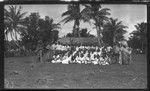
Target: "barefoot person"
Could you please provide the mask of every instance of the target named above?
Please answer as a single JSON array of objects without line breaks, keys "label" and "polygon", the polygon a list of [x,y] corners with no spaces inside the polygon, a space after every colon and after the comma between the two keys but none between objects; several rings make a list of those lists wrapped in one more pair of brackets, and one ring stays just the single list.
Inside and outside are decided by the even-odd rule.
[{"label": "barefoot person", "polygon": [[38,56],[38,60],[41,62],[43,62],[42,58],[43,54],[43,48],[42,41],[40,39],[38,42],[37,48],[35,52],[36,52]]},{"label": "barefoot person", "polygon": [[46,55],[46,60],[51,61],[53,60],[54,50],[53,45],[49,44],[46,46],[46,48],[48,51]]},{"label": "barefoot person", "polygon": [[123,64],[126,65],[133,63],[132,62],[131,55],[131,51],[127,46],[123,46],[122,50],[122,54],[123,58],[122,56]]},{"label": "barefoot person", "polygon": [[127,65],[127,64],[131,64],[132,61],[131,56],[131,50],[128,46],[127,42],[126,41],[122,41],[121,43],[120,41],[121,46],[120,50],[121,48],[121,53],[120,51],[121,55],[120,53],[121,57],[122,64]]},{"label": "barefoot person", "polygon": [[113,47],[113,51],[112,58],[114,58],[114,62],[110,62],[113,63],[117,63],[121,64],[122,60],[121,59],[121,54],[120,47],[119,43],[116,43]]}]

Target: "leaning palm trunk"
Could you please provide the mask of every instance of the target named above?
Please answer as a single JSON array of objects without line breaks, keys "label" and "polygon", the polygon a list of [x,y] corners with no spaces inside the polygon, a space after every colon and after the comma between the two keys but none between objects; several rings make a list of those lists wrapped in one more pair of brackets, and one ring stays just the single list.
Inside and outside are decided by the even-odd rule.
[{"label": "leaning palm trunk", "polygon": [[79,27],[80,23],[78,18],[75,22],[76,34],[77,32],[78,37],[80,37],[80,28]]},{"label": "leaning palm trunk", "polygon": [[75,38],[76,30],[76,25],[74,23],[73,30],[73,35]]}]

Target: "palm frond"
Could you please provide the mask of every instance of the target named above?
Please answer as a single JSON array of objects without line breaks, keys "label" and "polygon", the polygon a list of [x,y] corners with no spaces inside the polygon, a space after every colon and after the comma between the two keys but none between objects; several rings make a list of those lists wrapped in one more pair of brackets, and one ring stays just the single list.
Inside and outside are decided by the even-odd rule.
[{"label": "palm frond", "polygon": [[15,32],[19,33],[20,31],[20,27],[18,25],[22,23],[20,23],[23,17],[26,13],[24,12],[25,13],[21,13],[21,5],[18,9],[17,6],[14,6],[12,5],[7,7],[9,7],[9,10],[5,9],[4,10],[4,21],[6,27],[8,27],[4,29],[7,29],[8,32],[11,33],[11,36],[14,36],[16,37],[15,34],[13,35],[13,32]]},{"label": "palm frond", "polygon": [[52,24],[53,30],[60,29],[61,29],[60,24],[58,23],[56,24]]},{"label": "palm frond", "polygon": [[74,18],[69,16],[67,17],[60,21],[60,22],[64,22],[64,24],[74,20]]},{"label": "palm frond", "polygon": [[90,4],[84,4],[82,5],[86,7],[85,8],[91,9],[91,8]]},{"label": "palm frond", "polygon": [[105,8],[101,9],[99,12],[98,10],[98,14],[103,15],[111,15],[109,14],[111,13],[107,12],[111,10],[107,8]]},{"label": "palm frond", "polygon": [[72,11],[67,11],[65,12],[60,16],[63,17],[67,15],[70,15]]}]

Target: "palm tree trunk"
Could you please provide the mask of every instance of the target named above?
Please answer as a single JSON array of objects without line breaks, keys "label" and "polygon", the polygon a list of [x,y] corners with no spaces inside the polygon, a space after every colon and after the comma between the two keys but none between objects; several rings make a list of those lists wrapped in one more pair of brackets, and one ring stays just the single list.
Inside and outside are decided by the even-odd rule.
[{"label": "palm tree trunk", "polygon": [[76,25],[74,21],[73,31],[73,35],[75,38],[75,33]]},{"label": "palm tree trunk", "polygon": [[99,48],[101,46],[100,37],[100,31],[98,26],[96,26],[97,33],[97,37],[99,45]]},{"label": "palm tree trunk", "polygon": [[79,19],[76,19],[74,23],[74,24],[75,36],[77,33],[77,37],[80,37],[80,33],[79,29],[80,31],[79,26],[80,24]]},{"label": "palm tree trunk", "polygon": [[116,38],[114,30],[113,32],[113,46],[115,46],[116,42]]},{"label": "palm tree trunk", "polygon": [[103,43],[102,37],[102,33],[101,26],[99,26],[99,30],[100,42],[100,46],[101,46],[105,45]]},{"label": "palm tree trunk", "polygon": [[80,34],[79,25],[77,29],[78,35],[79,39],[80,38]]},{"label": "palm tree trunk", "polygon": [[80,23],[78,18],[77,23],[77,29],[78,37],[80,37],[80,28],[79,27]]},{"label": "palm tree trunk", "polygon": [[[80,23],[80,19],[79,16],[76,20],[77,29],[78,37],[80,37],[80,27],[79,29]],[[80,6],[81,5],[77,4],[77,9],[79,13],[80,11]]]},{"label": "palm tree trunk", "polygon": [[55,32],[51,31],[52,35],[51,38],[51,42],[49,43],[53,43],[54,41],[54,33]]}]

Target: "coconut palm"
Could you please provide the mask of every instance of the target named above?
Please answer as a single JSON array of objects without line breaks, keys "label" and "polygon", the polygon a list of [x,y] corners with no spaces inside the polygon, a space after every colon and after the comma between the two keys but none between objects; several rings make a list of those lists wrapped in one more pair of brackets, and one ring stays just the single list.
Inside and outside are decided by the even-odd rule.
[{"label": "coconut palm", "polygon": [[147,41],[146,37],[147,31],[147,23],[143,22],[140,22],[142,23],[137,23],[139,24],[135,25],[136,30],[131,33],[133,36],[134,37],[138,40],[140,40],[140,43],[142,51],[146,51],[144,49],[144,44],[145,46],[147,42],[145,41]]},{"label": "coconut palm", "polygon": [[18,40],[17,37],[17,33],[20,34],[20,32],[21,32],[23,28],[25,28],[22,24],[23,17],[25,16],[26,12],[20,12],[22,11],[22,7],[20,5],[19,7],[15,6],[9,6],[8,5],[9,9],[10,10],[4,9],[4,22],[5,26],[4,24],[5,28],[5,31],[4,32],[6,40],[8,40],[8,34],[10,33],[12,40]]},{"label": "coconut palm", "polygon": [[124,40],[124,36],[123,35],[128,31],[124,30],[128,27],[126,25],[125,27],[122,23],[122,21],[118,21],[118,19],[116,19],[110,18],[108,22],[105,24],[103,33],[105,36],[105,38],[110,38],[106,40],[112,41],[109,43],[111,44],[115,44],[116,42]]},{"label": "coconut palm", "polygon": [[68,10],[62,14],[62,17],[66,16],[68,16],[64,18],[61,22],[67,23],[73,21],[74,21],[73,32],[75,37],[75,33],[78,33],[79,38],[80,36],[79,29],[80,21],[83,20],[85,21],[81,14],[80,7],[80,5],[78,4],[69,4],[68,6]]},{"label": "coconut palm", "polygon": [[86,7],[82,10],[81,14],[82,12],[82,18],[83,16],[86,21],[94,20],[95,23],[94,24],[96,28],[97,32],[97,37],[99,42],[99,46],[101,46],[102,40],[101,41],[102,35],[102,29],[104,21],[108,20],[108,17],[106,16],[111,14],[107,11],[111,10],[107,8],[102,8],[100,4],[94,4],[96,3],[92,4],[94,3],[90,4],[86,4],[84,6]]}]

